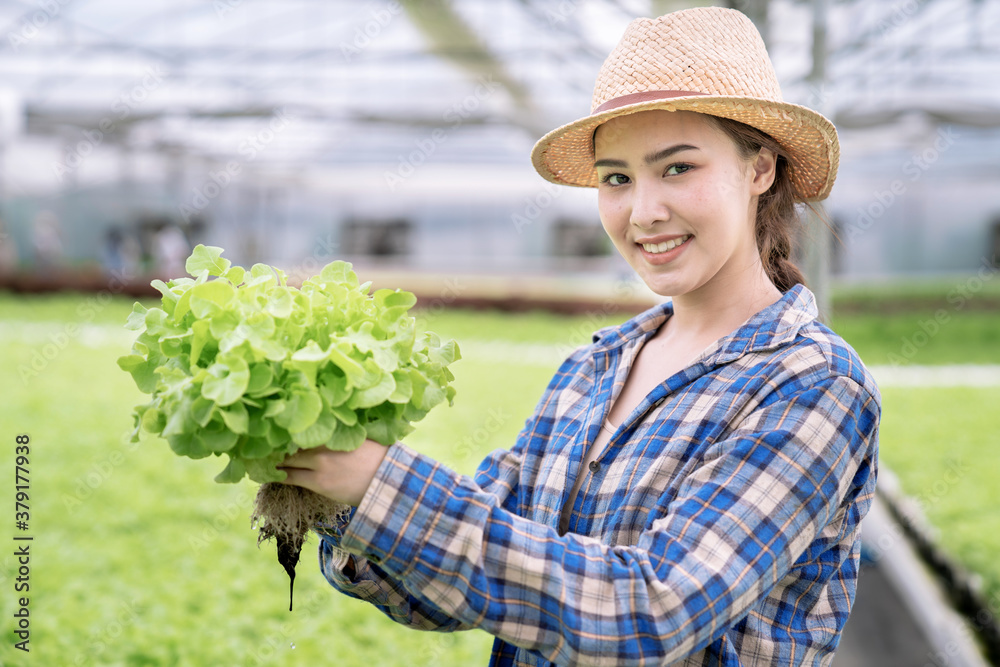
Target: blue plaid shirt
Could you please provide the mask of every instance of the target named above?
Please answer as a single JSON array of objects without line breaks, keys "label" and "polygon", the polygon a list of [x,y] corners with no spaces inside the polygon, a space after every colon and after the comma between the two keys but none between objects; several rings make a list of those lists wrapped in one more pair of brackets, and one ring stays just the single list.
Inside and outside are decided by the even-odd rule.
[{"label": "blue plaid shirt", "polygon": [[[656,306],[621,325],[601,329],[562,363],[511,450],[491,453],[470,479],[399,443],[392,446],[361,504],[342,525],[321,527],[320,566],[330,583],[348,595],[370,601],[396,622],[431,630],[482,628],[496,637],[491,665],[829,665],[854,599],[859,562],[860,524],[874,495],[880,398],[876,385],[852,348],[818,320],[813,294],[799,284],[651,392],[622,423],[595,465],[583,471],[580,464],[623,385],[638,349],[672,313],[669,303]],[[572,510],[569,533],[558,532],[561,512],[577,474],[586,475]],[[339,569],[347,556],[354,561],[353,578]]]}]

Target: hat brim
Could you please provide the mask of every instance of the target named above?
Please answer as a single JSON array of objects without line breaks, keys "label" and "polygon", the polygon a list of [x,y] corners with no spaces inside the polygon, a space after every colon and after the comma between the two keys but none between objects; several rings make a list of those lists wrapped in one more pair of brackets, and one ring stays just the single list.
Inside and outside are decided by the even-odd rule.
[{"label": "hat brim", "polygon": [[772,136],[789,155],[791,164],[791,180],[801,201],[820,201],[828,196],[836,176],[840,154],[839,141],[835,127],[827,118],[809,108],[785,102],[777,102],[745,97],[698,95],[637,103],[597,113],[557,128],[540,139],[531,151],[532,163],[542,177],[554,183],[583,187],[597,187],[598,180],[594,162],[593,134],[597,127],[614,118],[649,110],[692,111],[730,119],[752,126]]}]

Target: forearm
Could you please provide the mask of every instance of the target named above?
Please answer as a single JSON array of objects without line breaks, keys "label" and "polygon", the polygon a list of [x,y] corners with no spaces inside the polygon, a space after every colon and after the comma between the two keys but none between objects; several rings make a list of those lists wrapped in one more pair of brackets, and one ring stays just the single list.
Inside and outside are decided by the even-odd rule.
[{"label": "forearm", "polygon": [[[334,525],[314,526],[315,531],[323,538],[319,551],[320,568],[330,584],[345,594],[371,603],[396,622],[419,629],[445,631],[460,630],[468,627],[424,600],[412,596],[397,578],[387,574],[385,570],[362,556],[349,554],[340,548],[342,536],[356,510],[352,508],[350,514]],[[493,493],[511,501],[515,496],[513,490],[517,482],[518,458],[513,452],[497,450],[484,461],[478,476]],[[384,456],[385,448],[378,444],[382,452],[379,463]],[[371,470],[368,478],[374,475],[375,470]],[[324,457],[337,455],[329,452]]]}]

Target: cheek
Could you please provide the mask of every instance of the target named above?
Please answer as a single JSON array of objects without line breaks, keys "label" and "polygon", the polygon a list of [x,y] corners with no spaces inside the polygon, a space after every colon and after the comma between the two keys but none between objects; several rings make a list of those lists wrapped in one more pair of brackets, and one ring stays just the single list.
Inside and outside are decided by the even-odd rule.
[{"label": "cheek", "polygon": [[603,193],[599,191],[598,196],[598,211],[601,222],[607,232],[611,234],[622,227],[622,206],[620,201],[616,198]]},{"label": "cheek", "polygon": [[750,199],[745,183],[738,172],[720,169],[704,175],[698,182],[684,192],[682,197],[675,200],[675,206],[689,215],[694,220],[698,220],[701,225],[714,229],[720,225],[727,226],[735,219],[745,217]]},{"label": "cheek", "polygon": [[719,200],[739,206],[742,202],[744,209],[750,198],[749,189],[749,180],[747,171],[736,165],[732,165],[727,168],[720,170],[715,180],[715,195]]}]

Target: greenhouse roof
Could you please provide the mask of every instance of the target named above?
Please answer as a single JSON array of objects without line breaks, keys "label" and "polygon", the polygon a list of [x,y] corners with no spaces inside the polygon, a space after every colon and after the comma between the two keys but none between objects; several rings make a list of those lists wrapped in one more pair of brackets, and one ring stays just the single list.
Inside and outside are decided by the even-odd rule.
[{"label": "greenhouse roof", "polygon": [[[588,112],[594,74],[630,20],[694,3],[633,0],[379,0],[359,3],[340,0],[244,0],[125,2],[113,0],[50,0],[40,3],[0,3],[0,144],[21,136],[53,137],[71,144],[86,132],[122,149],[199,156],[218,161],[247,150],[276,125],[288,130],[278,150],[268,150],[260,159],[287,166],[392,163],[402,152],[423,146],[440,160],[460,163],[524,161],[525,152],[544,131]],[[915,113],[937,122],[993,127],[1000,124],[1000,3],[996,0],[912,0],[891,4],[848,0],[825,3],[826,66],[814,69],[812,54],[817,2],[798,0],[742,0],[735,5],[767,16],[765,32],[786,99],[820,109],[842,129],[898,126]]]}]

